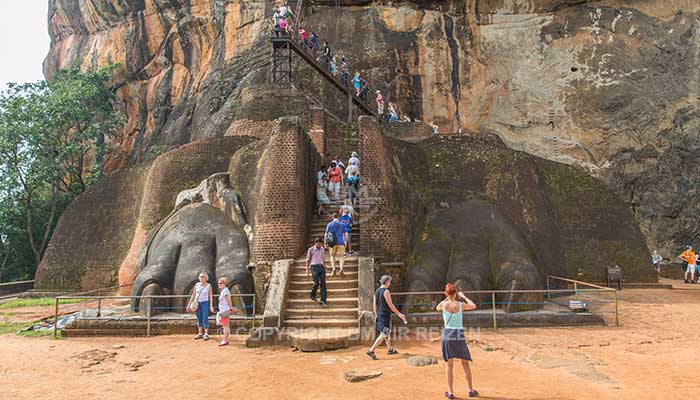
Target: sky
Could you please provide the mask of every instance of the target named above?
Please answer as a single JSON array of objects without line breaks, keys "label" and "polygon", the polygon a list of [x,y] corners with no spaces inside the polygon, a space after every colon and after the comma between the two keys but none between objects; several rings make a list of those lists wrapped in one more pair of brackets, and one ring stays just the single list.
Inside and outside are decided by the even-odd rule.
[{"label": "sky", "polygon": [[0,0],[0,89],[4,89],[9,82],[20,83],[44,79],[42,68],[43,60],[48,53],[50,42],[47,25],[47,18],[49,0]]}]

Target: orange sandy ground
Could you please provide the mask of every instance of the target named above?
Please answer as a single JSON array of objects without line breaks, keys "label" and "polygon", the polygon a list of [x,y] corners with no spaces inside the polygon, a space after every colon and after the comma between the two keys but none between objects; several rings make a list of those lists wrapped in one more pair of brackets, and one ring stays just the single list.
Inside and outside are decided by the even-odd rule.
[{"label": "orange sandy ground", "polygon": [[[247,348],[238,343],[218,349],[215,339],[205,343],[181,336],[124,339],[120,338],[53,339],[21,337],[10,334],[0,337],[0,399],[198,399],[202,398],[243,399],[441,399],[445,390],[444,364],[418,368],[408,367],[402,355],[387,357],[384,348],[379,351],[380,361],[371,361],[364,354],[364,347],[323,353],[300,353],[287,348]],[[475,385],[485,399],[700,399],[700,351],[697,346],[700,333],[700,290],[622,290],[621,295],[621,327],[503,329],[496,332],[484,330],[471,346]],[[422,354],[440,357],[440,343],[427,341],[397,343],[401,353]],[[370,367],[384,372],[381,377],[360,383],[348,383],[342,377],[344,371]],[[456,394],[466,399],[466,384],[463,376],[456,369]]]}]

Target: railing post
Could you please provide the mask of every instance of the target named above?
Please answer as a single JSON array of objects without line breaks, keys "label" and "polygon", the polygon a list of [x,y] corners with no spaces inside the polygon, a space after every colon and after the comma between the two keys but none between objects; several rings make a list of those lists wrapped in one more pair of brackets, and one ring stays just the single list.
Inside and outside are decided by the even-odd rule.
[{"label": "railing post", "polygon": [[252,323],[252,327],[251,332],[254,328],[255,329],[256,308],[256,297],[254,293],[253,295],[253,303],[252,316],[253,318]]},{"label": "railing post", "polygon": [[97,318],[101,317],[101,296],[100,298],[101,293],[99,289],[97,290],[98,302]]},{"label": "railing post", "polygon": [[574,295],[577,296],[578,294],[577,288],[577,284],[578,283],[574,282],[574,293],[575,291]]},{"label": "railing post", "polygon": [[55,306],[54,323],[53,338],[56,339],[57,337],[57,332],[58,314],[59,300],[57,296],[55,299]]},{"label": "railing post", "polygon": [[151,307],[152,305],[150,301],[147,310],[147,330],[146,337],[150,337],[151,329]]},{"label": "railing post", "polygon": [[550,282],[550,278],[551,277],[547,276],[546,281],[547,295],[548,301],[552,302],[551,301]]},{"label": "railing post", "polygon": [[[350,124],[352,123],[353,117],[353,100],[352,95],[349,91],[348,94],[348,110],[347,123]],[[347,89],[350,90],[352,89]]]},{"label": "railing post", "polygon": [[494,330],[497,330],[497,325],[496,306],[496,293],[492,291],[491,293],[492,295],[492,306],[493,322],[493,326]]},{"label": "railing post", "polygon": [[618,305],[618,300],[617,291],[614,291],[614,298],[615,316],[615,325],[618,326],[619,326],[619,322]]}]

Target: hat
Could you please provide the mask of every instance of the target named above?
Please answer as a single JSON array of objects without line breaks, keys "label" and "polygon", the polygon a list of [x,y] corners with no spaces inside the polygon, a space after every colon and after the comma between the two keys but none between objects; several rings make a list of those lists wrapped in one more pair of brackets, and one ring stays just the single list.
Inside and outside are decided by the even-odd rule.
[{"label": "hat", "polygon": [[380,92],[380,90],[376,90],[376,93],[379,94]]},{"label": "hat", "polygon": [[351,157],[356,157],[358,156],[357,152],[352,152],[351,155]]}]

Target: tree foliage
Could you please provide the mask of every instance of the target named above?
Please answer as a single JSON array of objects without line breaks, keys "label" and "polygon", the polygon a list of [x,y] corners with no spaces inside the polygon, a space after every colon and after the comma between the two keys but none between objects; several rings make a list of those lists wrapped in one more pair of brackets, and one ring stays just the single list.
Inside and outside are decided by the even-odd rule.
[{"label": "tree foliage", "polygon": [[95,72],[81,72],[75,69],[61,70],[51,82],[43,81],[8,86],[8,90],[0,94],[0,281],[31,279],[45,251],[58,218],[73,199],[102,176],[102,164],[107,151],[106,144],[114,137],[122,116],[112,108],[113,94],[107,85],[116,66],[111,66]]}]

